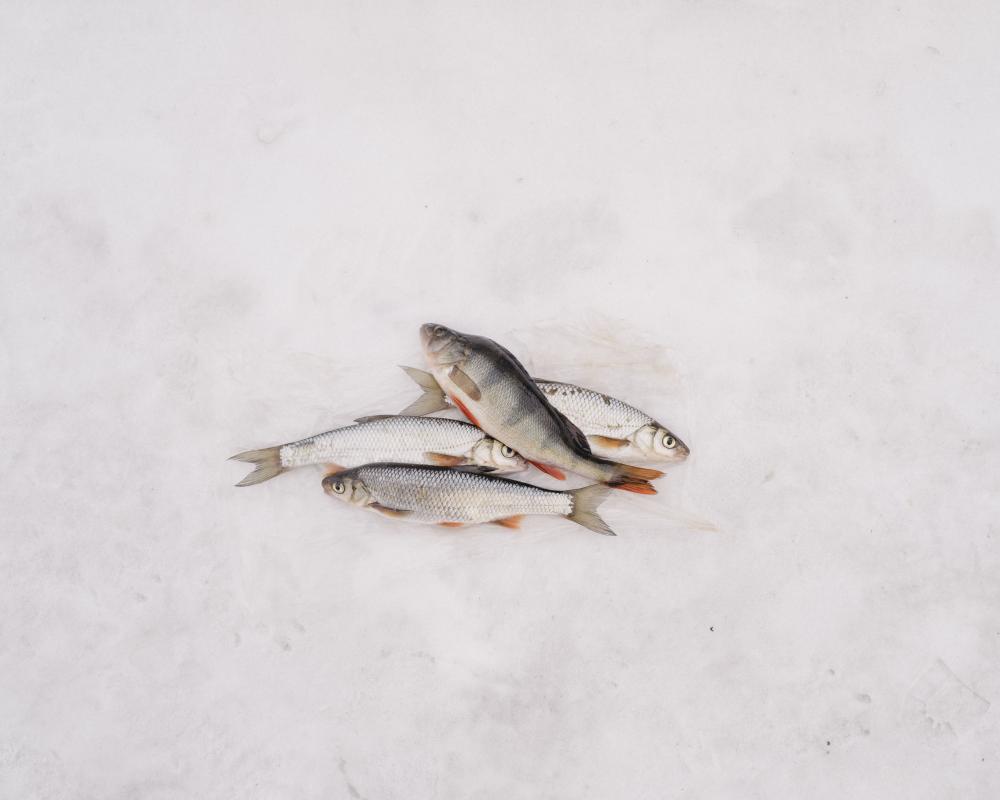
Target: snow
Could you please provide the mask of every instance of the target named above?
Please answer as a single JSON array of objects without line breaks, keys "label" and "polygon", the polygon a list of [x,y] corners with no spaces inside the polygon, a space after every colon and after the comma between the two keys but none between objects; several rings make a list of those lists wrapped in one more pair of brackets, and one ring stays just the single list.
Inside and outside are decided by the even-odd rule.
[{"label": "snow", "polygon": [[[1000,659],[998,226],[1000,171],[1000,12],[994,2],[516,3],[14,3],[0,10],[0,505],[0,797],[21,798],[886,798],[993,798],[1000,783]],[[694,451],[648,498],[616,492],[602,510],[619,537],[599,537],[559,519],[457,531],[407,525],[353,510],[322,494],[318,469],[298,470],[253,488],[233,488],[246,471],[226,457],[406,406],[418,391],[396,364],[423,366],[416,328],[428,320],[497,338],[541,377],[581,382],[631,401],[673,429]]]}]

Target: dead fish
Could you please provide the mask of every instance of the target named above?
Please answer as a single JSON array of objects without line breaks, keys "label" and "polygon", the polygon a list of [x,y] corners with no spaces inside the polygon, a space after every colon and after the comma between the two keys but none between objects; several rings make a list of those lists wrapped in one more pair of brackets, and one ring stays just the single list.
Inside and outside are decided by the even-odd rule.
[{"label": "dead fish", "polygon": [[524,515],[559,515],[600,534],[615,535],[596,511],[610,490],[599,483],[571,491],[554,491],[524,483],[464,469],[387,463],[365,465],[326,476],[321,483],[327,493],[354,506],[368,509],[392,518],[451,527],[491,522],[510,528],[517,528]]},{"label": "dead fish", "polygon": [[327,464],[338,470],[378,461],[432,464],[444,466],[472,466],[482,470],[503,473],[520,471],[527,468],[526,460],[511,448],[491,437],[474,425],[458,420],[430,417],[377,415],[357,419],[355,424],[333,430],[291,443],[237,454],[230,459],[255,464],[256,469],[236,485],[247,486],[265,481],[289,469],[308,465]]},{"label": "dead fish", "polygon": [[511,446],[538,468],[558,479],[565,479],[565,469],[617,488],[644,494],[657,493],[648,481],[663,476],[661,471],[616,462],[594,456],[585,435],[552,406],[521,364],[510,352],[488,338],[460,333],[441,325],[427,323],[421,327],[421,338],[431,372],[438,384],[470,421]]},{"label": "dead fish", "polygon": [[[642,461],[661,463],[678,463],[685,460],[690,453],[688,446],[666,427],[639,409],[618,399],[594,390],[568,383],[532,378],[551,404],[585,434],[594,454],[627,462]],[[404,365],[403,370],[424,390],[424,394],[399,413],[408,414],[428,414],[451,407],[451,402],[431,373]]]}]

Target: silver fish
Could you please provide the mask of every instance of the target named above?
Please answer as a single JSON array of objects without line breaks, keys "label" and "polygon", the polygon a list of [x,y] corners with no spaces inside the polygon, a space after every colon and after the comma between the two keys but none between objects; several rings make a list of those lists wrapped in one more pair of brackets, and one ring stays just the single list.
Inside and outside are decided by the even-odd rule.
[{"label": "silver fish", "polygon": [[237,454],[230,459],[255,464],[256,469],[236,485],[247,486],[265,481],[289,469],[308,465],[327,464],[340,469],[378,461],[390,461],[448,466],[473,466],[483,470],[506,473],[527,469],[527,462],[511,448],[491,437],[475,426],[460,420],[409,416],[378,415],[359,418],[356,424],[329,431],[291,443]]},{"label": "silver fish", "polygon": [[657,493],[648,481],[663,476],[661,471],[616,462],[594,456],[585,435],[552,406],[521,364],[510,352],[488,338],[460,333],[441,325],[427,323],[421,327],[421,336],[428,364],[436,381],[468,419],[492,435],[502,439],[538,468],[559,479],[564,479],[563,468],[613,487],[644,494]]},{"label": "silver fish", "polygon": [[593,531],[607,535],[615,535],[596,511],[610,490],[598,484],[571,491],[552,491],[528,484],[462,469],[387,463],[365,465],[326,476],[321,483],[327,493],[354,506],[368,509],[389,517],[427,524],[435,524],[452,527],[491,522],[516,529],[523,515],[555,515],[562,516]]},{"label": "silver fish", "polygon": [[[594,454],[627,462],[640,461],[655,463],[678,463],[684,461],[690,453],[688,446],[669,429],[639,409],[623,401],[600,392],[568,383],[532,378],[553,406],[584,433]],[[403,370],[424,390],[424,394],[399,413],[406,414],[428,414],[448,408],[453,405],[431,373],[404,365]]]}]

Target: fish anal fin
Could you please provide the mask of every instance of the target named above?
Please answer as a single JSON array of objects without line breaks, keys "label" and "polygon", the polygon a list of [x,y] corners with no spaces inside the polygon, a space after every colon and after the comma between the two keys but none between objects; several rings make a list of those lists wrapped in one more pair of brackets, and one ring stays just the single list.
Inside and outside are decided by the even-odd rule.
[{"label": "fish anal fin", "polygon": [[474,401],[480,400],[482,395],[480,389],[473,379],[459,367],[456,365],[450,369],[448,376],[468,397]]},{"label": "fish anal fin", "polygon": [[464,523],[456,522],[445,521],[437,523],[439,526],[449,528],[459,528],[464,526]]},{"label": "fish anal fin", "polygon": [[519,529],[521,520],[523,519],[523,515],[516,515],[510,517],[494,520],[494,524],[511,529]]},{"label": "fish anal fin", "polygon": [[425,452],[424,457],[427,461],[438,466],[455,467],[464,465],[466,461],[465,457],[433,452]]},{"label": "fish anal fin", "polygon": [[541,462],[533,461],[529,460],[530,465],[531,464],[541,471],[558,480],[565,480],[566,476],[562,471],[555,467]]},{"label": "fish anal fin", "polygon": [[608,449],[618,449],[626,447],[630,444],[630,440],[596,435],[592,435],[586,438],[591,442],[600,447]]}]

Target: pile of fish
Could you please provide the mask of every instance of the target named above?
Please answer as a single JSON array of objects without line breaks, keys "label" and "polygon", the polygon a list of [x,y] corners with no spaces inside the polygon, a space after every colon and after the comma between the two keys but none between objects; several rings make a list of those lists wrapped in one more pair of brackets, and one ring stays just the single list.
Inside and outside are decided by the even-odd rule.
[{"label": "pile of fish", "polygon": [[[398,415],[378,415],[356,419],[355,424],[282,445],[240,453],[231,459],[256,465],[254,471],[236,485],[247,486],[266,481],[289,469],[309,465],[327,465],[322,485],[327,494],[394,519],[453,527],[490,522],[516,529],[523,515],[559,515],[601,534],[615,535],[596,511],[611,488],[642,494],[656,494],[651,482],[665,474],[659,470],[622,462],[679,463],[689,455],[689,448],[672,432],[639,409],[608,395],[572,384],[532,378],[514,355],[489,338],[460,333],[439,324],[424,324],[419,331],[430,372],[404,367],[424,393]],[[596,482],[576,490],[556,491],[499,476],[528,469],[530,465],[561,481],[569,471]],[[469,421],[423,416],[453,407],[461,411]]]}]

